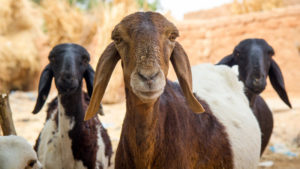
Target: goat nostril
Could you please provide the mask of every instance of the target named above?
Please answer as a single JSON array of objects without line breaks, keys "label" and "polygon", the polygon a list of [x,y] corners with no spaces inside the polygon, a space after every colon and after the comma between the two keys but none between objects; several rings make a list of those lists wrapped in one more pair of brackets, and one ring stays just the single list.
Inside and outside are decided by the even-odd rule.
[{"label": "goat nostril", "polygon": [[149,79],[143,75],[139,72],[137,73],[140,78],[145,81]]},{"label": "goat nostril", "polygon": [[158,76],[160,72],[158,72],[156,73],[149,78],[152,79],[152,80]]},{"label": "goat nostril", "polygon": [[72,76],[68,74],[69,75],[65,75],[64,78],[69,80],[73,77]]},{"label": "goat nostril", "polygon": [[262,78],[262,77],[258,78],[255,78],[253,81],[253,85],[257,86],[261,84]]},{"label": "goat nostril", "polygon": [[146,84],[147,83],[151,88],[152,80],[147,80]]}]

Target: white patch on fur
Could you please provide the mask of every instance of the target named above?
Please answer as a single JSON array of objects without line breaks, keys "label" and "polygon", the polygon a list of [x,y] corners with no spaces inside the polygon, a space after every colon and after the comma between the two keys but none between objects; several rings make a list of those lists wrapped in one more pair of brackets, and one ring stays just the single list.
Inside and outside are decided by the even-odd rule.
[{"label": "white patch on fur", "polygon": [[239,70],[237,69],[239,69],[238,65],[235,65],[231,67],[232,71],[236,74],[237,77],[239,74]]},{"label": "white patch on fur", "polygon": [[56,126],[55,117],[57,112],[53,113],[51,117],[45,124],[40,136],[40,143],[38,149],[38,157],[41,162],[46,169],[84,169],[88,168],[84,166],[82,161],[75,160],[72,151],[71,144],[72,146],[72,141],[69,136],[68,132],[74,127],[75,123],[75,119],[70,119],[65,113],[65,111],[60,102],[60,97],[58,97],[58,126]]},{"label": "white patch on fur", "polygon": [[97,138],[98,149],[96,158],[97,160],[96,165],[97,163],[96,169],[99,169],[99,164],[102,164],[103,168],[108,168],[109,162],[109,157],[105,156],[105,146],[101,133],[103,129],[100,125],[97,126],[98,134],[97,133],[98,140]]},{"label": "white patch on fur", "polygon": [[28,166],[29,169],[31,168],[27,165],[31,162],[29,161],[36,160],[36,162],[31,169],[41,169],[42,168],[41,163],[37,160],[37,156],[31,145],[22,137],[13,135],[9,135],[11,136],[0,136],[0,169],[24,169]]},{"label": "white patch on fur", "polygon": [[238,81],[236,74],[227,66],[217,66],[210,64],[203,64],[192,67],[193,81],[193,86],[194,90],[199,97],[207,102],[216,118],[224,125],[227,134],[232,148],[234,169],[252,169],[257,168],[260,159],[261,139],[261,132],[258,123],[249,106],[249,104],[243,90],[243,83]]}]

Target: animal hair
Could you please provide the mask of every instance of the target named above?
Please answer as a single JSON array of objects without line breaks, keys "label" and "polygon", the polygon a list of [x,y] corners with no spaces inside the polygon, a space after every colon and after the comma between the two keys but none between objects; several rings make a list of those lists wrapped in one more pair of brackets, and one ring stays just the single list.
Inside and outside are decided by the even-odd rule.
[{"label": "animal hair", "polygon": [[[110,139],[108,134],[97,115],[87,121],[83,121],[86,109],[89,103],[93,87],[94,71],[89,64],[90,57],[88,52],[81,45],[67,43],[58,45],[53,48],[49,55],[49,59],[50,63],[46,66],[41,75],[39,85],[39,92],[36,105],[33,111],[34,115],[39,112],[45,102],[51,87],[52,79],[54,79],[58,94],[48,105],[46,121],[44,126],[36,142],[35,149],[42,164],[47,168],[63,168],[86,169],[105,169],[109,167],[112,153],[112,148]],[[86,81],[87,93],[82,91],[82,83],[83,79]],[[97,111],[101,110],[101,106],[99,106]]]},{"label": "animal hair", "polygon": [[266,78],[269,76],[272,85],[275,90],[283,101],[291,108],[293,107],[290,102],[286,91],[282,74],[280,68],[272,57],[275,53],[273,48],[263,39],[246,39],[242,41],[234,48],[233,53],[225,57],[217,64],[220,65],[224,65],[233,66],[237,65],[238,69],[238,76],[240,80],[244,83],[245,88],[245,92],[248,98],[250,106],[253,112],[259,123],[262,134],[261,153],[262,154],[267,146],[271,136],[273,128],[273,117],[272,113],[270,109],[264,100],[260,95],[266,87]]},{"label": "animal hair", "polygon": [[[126,114],[123,122],[121,135],[115,158],[115,169],[143,169],[147,168],[158,169],[170,168],[175,169],[251,168],[256,168],[259,160],[260,144],[260,134],[258,124],[248,105],[248,102],[242,89],[242,85],[230,68],[211,68],[210,78],[198,79],[196,84],[192,78],[190,63],[182,46],[175,40],[179,35],[178,29],[161,14],[152,12],[137,12],[126,17],[117,25],[112,32],[113,43],[109,44],[99,59],[95,75],[94,89],[85,118],[87,120],[95,115],[100,103],[113,70],[118,61],[122,61],[126,98]],[[178,78],[179,84],[168,80],[167,77],[169,66],[170,61]],[[223,75],[232,77],[230,84]],[[203,95],[202,90],[211,91]],[[204,85],[208,89],[201,89]],[[229,93],[224,89],[230,89]]]},{"label": "animal hair", "polygon": [[0,169],[40,169],[43,167],[42,166],[40,162],[37,157],[36,153],[31,146],[23,137],[12,135],[9,136],[0,136]]}]

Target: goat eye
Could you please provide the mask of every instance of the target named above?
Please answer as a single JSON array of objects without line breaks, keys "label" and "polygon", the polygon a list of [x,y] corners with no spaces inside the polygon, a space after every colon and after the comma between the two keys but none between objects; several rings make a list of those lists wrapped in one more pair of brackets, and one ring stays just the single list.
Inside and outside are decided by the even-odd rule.
[{"label": "goat eye", "polygon": [[49,57],[50,62],[55,62],[55,57]]},{"label": "goat eye", "polygon": [[269,56],[273,56],[274,55],[274,51],[273,50],[269,50],[268,53]]},{"label": "goat eye", "polygon": [[115,37],[114,40],[117,45],[121,43],[123,40],[121,37]]},{"label": "goat eye", "polygon": [[83,57],[82,60],[83,63],[88,63],[89,62],[89,58],[87,57]]},{"label": "goat eye", "polygon": [[31,160],[28,162],[28,166],[33,167],[36,162],[36,160]]},{"label": "goat eye", "polygon": [[174,42],[177,37],[177,35],[173,33],[169,36],[169,40],[173,42]]}]

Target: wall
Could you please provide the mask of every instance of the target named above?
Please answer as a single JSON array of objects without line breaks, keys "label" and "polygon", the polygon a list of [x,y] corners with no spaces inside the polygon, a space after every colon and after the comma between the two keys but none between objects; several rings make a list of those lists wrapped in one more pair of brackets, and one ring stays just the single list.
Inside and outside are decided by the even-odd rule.
[{"label": "wall", "polygon": [[[185,20],[176,24],[180,31],[180,37],[178,40],[184,47],[190,59],[192,65],[205,62],[210,62],[215,63],[225,56],[231,53],[235,45],[236,45],[242,40],[248,38],[264,38],[275,50],[275,54],[274,59],[280,66],[283,73],[288,92],[291,95],[300,94],[300,56],[299,52],[300,46],[300,5],[289,7],[266,12],[253,13],[235,16],[221,17],[215,19],[205,20]],[[264,95],[276,95],[270,87],[269,85]],[[171,73],[171,77],[174,77],[174,73]]]}]

